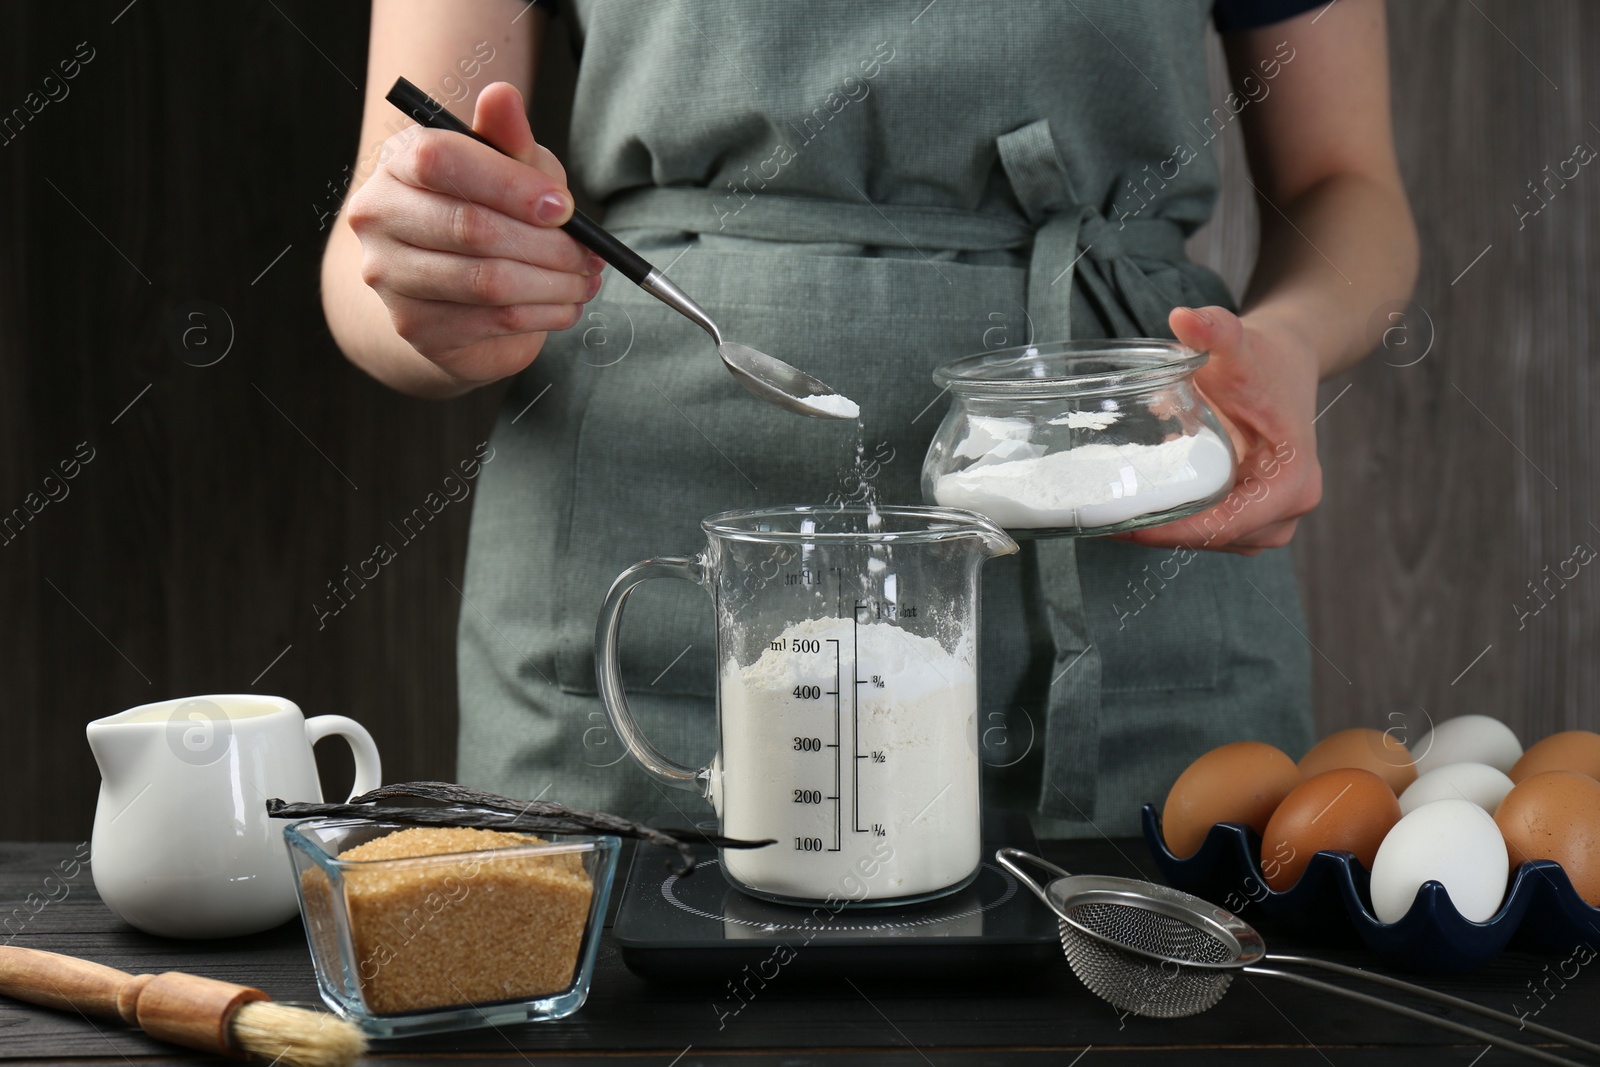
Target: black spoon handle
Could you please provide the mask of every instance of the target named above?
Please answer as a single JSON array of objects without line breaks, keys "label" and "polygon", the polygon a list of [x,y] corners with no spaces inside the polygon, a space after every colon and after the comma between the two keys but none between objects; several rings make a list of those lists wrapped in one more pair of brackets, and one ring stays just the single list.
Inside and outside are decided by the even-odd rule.
[{"label": "black spoon handle", "polygon": [[[593,251],[633,282],[642,285],[654,269],[650,263],[582,212],[575,209],[570,220],[561,228],[581,244]],[[492,148],[498,149],[429,95],[402,76],[396,82],[387,95],[387,100],[424,127],[451,131],[468,136]]]}]

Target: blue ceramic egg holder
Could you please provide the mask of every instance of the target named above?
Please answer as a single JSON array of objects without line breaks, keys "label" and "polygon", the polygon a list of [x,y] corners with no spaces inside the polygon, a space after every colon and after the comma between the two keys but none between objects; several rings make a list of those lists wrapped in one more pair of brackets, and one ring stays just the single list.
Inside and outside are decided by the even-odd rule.
[{"label": "blue ceramic egg holder", "polygon": [[1584,944],[1600,949],[1600,909],[1583,902],[1559,864],[1548,860],[1527,861],[1516,870],[1499,911],[1487,922],[1468,921],[1455,909],[1444,886],[1435,880],[1424,883],[1406,916],[1394,923],[1381,923],[1370,909],[1369,873],[1351,852],[1316,852],[1299,881],[1285,893],[1268,889],[1256,859],[1260,852],[1260,836],[1244,825],[1224,823],[1213,826],[1196,854],[1180,860],[1166,847],[1156,806],[1147,803],[1141,808],[1144,840],[1163,876],[1172,886],[1218,904],[1250,920],[1256,915],[1271,919],[1279,928],[1316,941],[1351,941],[1353,935],[1391,965],[1428,973],[1456,973],[1474,970],[1490,962],[1515,939],[1517,947],[1537,952],[1565,954]]}]

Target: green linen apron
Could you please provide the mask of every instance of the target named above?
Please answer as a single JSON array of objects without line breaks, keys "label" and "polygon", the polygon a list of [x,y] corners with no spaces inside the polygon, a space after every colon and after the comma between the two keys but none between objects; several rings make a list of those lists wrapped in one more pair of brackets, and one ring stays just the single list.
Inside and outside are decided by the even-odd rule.
[{"label": "green linen apron", "polygon": [[[569,7],[582,48],[568,173],[606,205],[606,222],[705,306],[726,335],[796,363],[862,404],[864,453],[883,501],[918,504],[921,458],[946,405],[929,378],[936,364],[983,349],[1065,337],[1164,336],[1173,305],[1233,304],[1220,278],[1185,260],[1183,239],[1209,216],[1216,191],[1202,41],[1206,0],[1023,2],[752,3],[747,0],[579,0]],[[702,331],[611,273],[580,326],[551,338],[508,395],[474,507],[459,644],[460,780],[502,792],[631,814],[704,811],[692,794],[662,790],[624,755],[596,697],[593,640],[596,612],[611,581],[629,564],[656,554],[692,554],[703,542],[699,519],[732,507],[832,501],[849,492],[859,444],[853,425],[798,418],[751,399],[725,372]],[[1159,801],[1185,763],[1216,743],[1256,737],[1298,754],[1310,743],[1309,665],[1291,558],[1285,549],[1254,557],[1147,549],[1115,541],[1047,539],[984,565],[979,708],[987,800],[1032,810],[1042,832],[1058,835],[1133,833],[1140,801]],[[708,598],[684,584],[652,582],[630,599],[620,658],[639,723],[670,756],[702,764],[714,747],[715,644]]]}]

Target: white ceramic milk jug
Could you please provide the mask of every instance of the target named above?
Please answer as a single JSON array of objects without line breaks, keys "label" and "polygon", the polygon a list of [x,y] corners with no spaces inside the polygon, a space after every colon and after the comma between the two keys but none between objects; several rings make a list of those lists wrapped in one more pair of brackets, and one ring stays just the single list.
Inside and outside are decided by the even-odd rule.
[{"label": "white ceramic milk jug", "polygon": [[111,910],[135,927],[160,936],[198,938],[237,936],[271,928],[293,918],[298,909],[292,869],[281,832],[286,822],[267,818],[266,799],[318,802],[323,799],[311,747],[318,739],[337,734],[349,741],[355,757],[354,795],[381,785],[381,762],[371,735],[355,721],[335,714],[305,719],[295,703],[275,696],[214,695],[170,700],[137,707],[87,724],[87,738],[102,776],[92,840],[91,868],[98,893]]}]

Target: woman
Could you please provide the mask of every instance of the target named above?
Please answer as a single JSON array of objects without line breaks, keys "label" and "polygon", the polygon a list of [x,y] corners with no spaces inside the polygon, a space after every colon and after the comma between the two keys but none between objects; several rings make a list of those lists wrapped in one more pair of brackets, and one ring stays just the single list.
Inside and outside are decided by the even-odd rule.
[{"label": "woman", "polygon": [[[1218,0],[1234,92],[1218,107],[1207,99],[1202,41],[1210,0],[1020,2],[754,5],[733,0],[577,0],[561,5],[582,48],[567,164],[616,231],[704,304],[726,334],[796,363],[859,402],[882,498],[917,503],[919,462],[938,417],[932,367],[987,346],[1074,337],[1171,335],[1212,357],[1197,379],[1226,422],[1242,464],[1234,496],[1206,514],[1111,540],[1042,540],[985,567],[982,682],[989,798],[1030,809],[1047,834],[1127,833],[1188,760],[1216,743],[1253,736],[1297,754],[1310,743],[1309,658],[1287,543],[1321,493],[1313,424],[1317,382],[1358,362],[1373,309],[1408,296],[1416,268],[1416,237],[1392,152],[1382,0]],[[396,390],[441,399],[511,378],[475,507],[460,628],[461,780],[500,791],[637,814],[688,801],[664,795],[621,755],[595,699],[592,626],[610,579],[635,559],[694,548],[702,516],[734,507],[835,500],[858,445],[851,425],[796,418],[751,400],[724,372],[699,330],[618,278],[599,295],[602,264],[557,229],[572,209],[566,168],[532,138],[526,116],[547,10],[512,0],[418,6],[375,2],[362,144],[395,127],[383,94],[398,74],[420,83],[477,55],[473,127],[511,158],[447,132],[403,130],[387,141],[370,176],[350,198],[324,256],[324,302],[335,337],[350,359]],[[710,753],[714,677],[710,613],[693,592],[650,589],[633,601],[623,652],[636,717],[669,754],[699,763]],[[1229,122],[1241,124],[1262,206],[1259,258],[1240,311],[1217,276],[1185,260],[1182,240],[1210,216],[1218,182],[1209,144]],[[1031,238],[996,243],[993,218],[1027,221]]]}]

